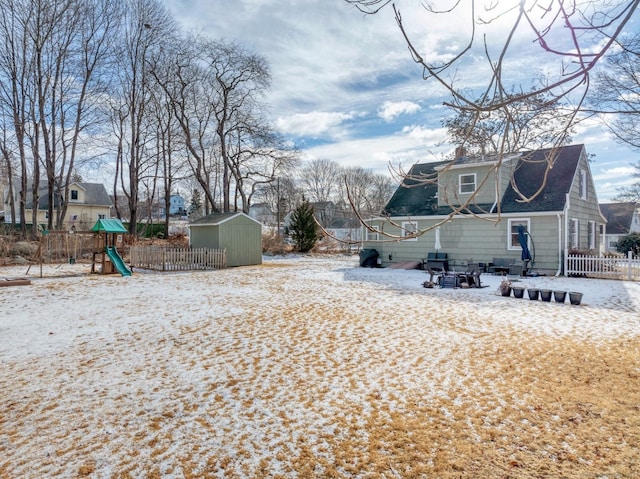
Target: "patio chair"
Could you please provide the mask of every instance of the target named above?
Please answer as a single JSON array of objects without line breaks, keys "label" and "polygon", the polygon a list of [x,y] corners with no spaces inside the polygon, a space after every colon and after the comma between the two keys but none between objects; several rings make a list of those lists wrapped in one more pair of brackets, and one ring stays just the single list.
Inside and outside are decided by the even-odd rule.
[{"label": "patio chair", "polygon": [[[439,270],[431,268],[428,268],[429,276],[430,274],[429,282],[433,284],[440,284],[440,279],[444,271],[445,270]],[[436,281],[434,283],[434,279],[435,277]]]}]

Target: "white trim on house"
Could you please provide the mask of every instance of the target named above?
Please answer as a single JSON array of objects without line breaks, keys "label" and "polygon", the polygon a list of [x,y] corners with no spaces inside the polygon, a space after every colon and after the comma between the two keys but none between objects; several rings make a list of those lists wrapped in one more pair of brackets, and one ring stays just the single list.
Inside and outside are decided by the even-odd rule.
[{"label": "white trim on house", "polygon": [[572,249],[579,249],[580,247],[579,241],[580,223],[578,218],[570,218],[569,223],[569,247]]},{"label": "white trim on house", "polygon": [[596,230],[597,230],[596,226],[596,222],[592,220],[588,220],[588,248],[592,250],[596,248]]},{"label": "white trim on house", "polygon": [[[476,191],[477,187],[477,174],[474,172],[470,173],[464,173],[458,175],[458,194],[462,195],[465,194],[472,194]],[[464,186],[464,191],[462,190]],[[463,179],[465,180],[463,183]]]},{"label": "white trim on house", "polygon": [[401,241],[417,241],[417,237],[411,237],[407,238],[405,237],[410,236],[418,231],[418,222],[414,220],[410,221],[402,221],[402,229],[401,234],[404,239]]},{"label": "white trim on house", "polygon": [[[521,217],[519,218],[508,218],[507,235],[507,250],[512,251],[522,251],[517,235],[518,233],[516,228],[514,239],[514,233],[513,228],[521,225],[525,226],[526,230],[529,234],[527,237],[528,243],[530,243],[529,239],[531,231],[530,223],[530,219]],[[531,248],[530,244],[527,245]]]}]

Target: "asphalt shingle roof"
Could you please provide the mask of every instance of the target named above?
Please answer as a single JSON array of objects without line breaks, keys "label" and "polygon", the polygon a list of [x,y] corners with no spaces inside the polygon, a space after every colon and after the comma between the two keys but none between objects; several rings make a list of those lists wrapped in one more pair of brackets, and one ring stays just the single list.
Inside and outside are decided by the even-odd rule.
[{"label": "asphalt shingle roof", "polygon": [[618,203],[608,203],[599,205],[602,214],[607,220],[606,230],[608,234],[617,234],[624,235],[629,234],[633,217],[633,214],[637,205],[632,202],[622,202]]},{"label": "asphalt shingle roof", "polygon": [[543,185],[545,170],[547,166],[547,160],[553,151],[556,155],[553,165],[548,171],[546,183],[542,191],[536,198],[529,202],[522,202],[520,197],[510,183],[503,196],[501,204],[501,211],[505,213],[520,212],[560,211],[565,207],[566,195],[570,190],[583,146],[579,144],[558,148],[554,150],[550,149],[537,150],[524,154],[518,161],[513,177],[516,184],[521,193],[526,196],[531,196]]},{"label": "asphalt shingle roof", "polygon": [[[553,150],[556,154],[553,166],[548,172],[546,183],[541,193],[530,202],[523,202],[511,183],[506,189],[501,200],[501,211],[505,213],[544,211],[560,211],[565,207],[566,195],[570,189],[583,147],[579,144],[553,149],[544,149],[523,153],[518,160],[513,177],[520,192],[526,196],[532,196],[542,185],[548,157]],[[418,178],[423,177],[436,178],[437,173],[436,168],[449,163],[445,161],[441,162],[414,164],[407,177],[398,188],[383,210],[382,214],[392,216],[416,216],[447,215],[453,210],[450,206],[438,206],[436,182],[421,185]],[[465,213],[487,213],[492,209],[493,204],[472,204]]]}]

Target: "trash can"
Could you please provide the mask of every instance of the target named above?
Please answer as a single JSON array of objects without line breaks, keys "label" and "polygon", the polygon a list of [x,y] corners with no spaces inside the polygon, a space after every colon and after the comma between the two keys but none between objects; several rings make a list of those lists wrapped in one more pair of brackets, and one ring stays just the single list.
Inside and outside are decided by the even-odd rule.
[{"label": "trash can", "polygon": [[362,249],[359,254],[360,260],[360,267],[377,267],[377,261],[379,254],[376,249]]}]

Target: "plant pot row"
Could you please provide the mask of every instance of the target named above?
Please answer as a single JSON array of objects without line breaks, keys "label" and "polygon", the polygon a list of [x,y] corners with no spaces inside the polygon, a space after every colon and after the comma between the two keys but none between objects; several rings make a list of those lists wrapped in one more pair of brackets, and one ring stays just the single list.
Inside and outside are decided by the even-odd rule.
[{"label": "plant pot row", "polygon": [[[540,299],[546,302],[550,302],[552,298],[559,303],[564,303],[566,299],[567,293],[566,291],[533,288],[513,287],[511,289],[515,298],[523,299],[524,295],[524,291],[526,290],[530,300],[536,300]],[[568,292],[569,300],[572,305],[580,305],[584,294],[580,292]],[[509,296],[509,294],[502,294],[505,296]]]}]

